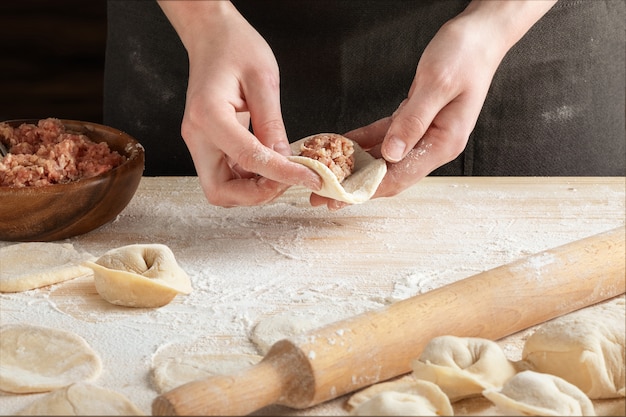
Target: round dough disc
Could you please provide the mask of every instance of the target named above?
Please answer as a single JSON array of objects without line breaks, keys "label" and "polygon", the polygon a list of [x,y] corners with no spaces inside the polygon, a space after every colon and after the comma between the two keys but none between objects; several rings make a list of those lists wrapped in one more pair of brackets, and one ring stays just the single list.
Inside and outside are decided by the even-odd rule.
[{"label": "round dough disc", "polygon": [[366,303],[335,305],[318,305],[313,307],[294,310],[288,310],[266,318],[258,322],[252,330],[250,335],[250,339],[256,346],[260,354],[264,355],[268,353],[273,344],[282,339],[293,337],[314,329],[364,312],[365,311],[380,307],[380,305],[368,302]]},{"label": "round dough disc", "polygon": [[219,375],[229,375],[260,362],[262,357],[258,355],[240,354],[227,354],[223,355],[211,354],[197,354],[193,355],[185,355],[181,357],[171,358],[155,365],[153,369],[153,380],[159,392],[164,393],[184,384],[193,381]]},{"label": "round dough disc", "polygon": [[46,395],[18,412],[17,415],[30,416],[28,415],[45,416],[55,415],[74,416],[101,415],[105,416],[122,415],[145,415],[128,398],[119,393],[87,383],[77,383],[61,389],[56,390]]},{"label": "round dough disc", "polygon": [[3,325],[0,329],[0,390],[7,392],[20,393],[32,393],[49,391],[69,385],[76,382],[91,380],[98,376],[101,371],[101,360],[84,339],[73,333],[63,330],[24,324]]},{"label": "round dough disc", "polygon": [[324,164],[314,159],[306,157],[300,156],[301,148],[301,144],[311,137],[310,136],[299,140],[291,144],[292,151],[294,156],[287,157],[292,161],[302,164],[314,170],[322,178],[322,189],[315,192],[316,194],[352,204],[358,204],[369,200],[373,196],[384,177],[387,171],[386,161],[382,158],[376,159],[354,142],[354,165],[352,174],[340,183],[334,173]]},{"label": "round dough disc", "polygon": [[10,245],[0,248],[0,292],[19,292],[54,284],[93,273],[90,269],[79,264],[94,257],[87,253],[79,253],[70,243],[29,242]]}]

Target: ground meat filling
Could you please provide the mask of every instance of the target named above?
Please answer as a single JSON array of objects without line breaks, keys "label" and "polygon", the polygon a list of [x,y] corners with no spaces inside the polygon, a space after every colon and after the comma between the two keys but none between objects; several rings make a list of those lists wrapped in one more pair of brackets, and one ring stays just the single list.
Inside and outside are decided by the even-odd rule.
[{"label": "ground meat filling", "polygon": [[335,175],[340,183],[351,174],[354,168],[354,149],[353,142],[343,136],[336,134],[320,134],[311,137],[302,144],[300,156],[316,159],[328,167]]},{"label": "ground meat filling", "polygon": [[95,143],[85,135],[67,131],[59,119],[50,118],[39,121],[37,125],[31,124],[23,124],[15,128],[5,123],[0,123],[0,140],[7,148],[9,152],[4,158],[0,159],[0,186],[18,187],[39,186],[71,182],[80,179],[92,177],[108,171],[124,162],[126,158],[117,152],[110,149],[107,143]]}]

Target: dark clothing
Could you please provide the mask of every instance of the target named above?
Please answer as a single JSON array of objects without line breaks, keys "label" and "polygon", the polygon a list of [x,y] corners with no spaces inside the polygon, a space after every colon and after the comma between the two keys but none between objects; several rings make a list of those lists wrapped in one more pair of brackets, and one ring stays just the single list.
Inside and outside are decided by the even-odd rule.
[{"label": "dark clothing", "polygon": [[[590,1],[561,0],[509,51],[496,73],[483,108],[465,151],[457,159],[435,171],[434,175],[521,176],[626,176],[625,88],[626,4],[623,0]],[[467,0],[410,1],[403,0],[232,0],[238,9],[269,43],[278,61],[281,79],[281,105],[288,136],[292,141],[319,132],[345,132],[390,115],[407,95],[421,53],[443,23],[462,11],[468,4]],[[146,148],[146,175],[196,175],[191,158],[180,136],[180,126],[184,110],[188,65],[186,50],[155,1],[108,0],[108,37],[105,74],[105,123],[126,131],[137,138]]]}]

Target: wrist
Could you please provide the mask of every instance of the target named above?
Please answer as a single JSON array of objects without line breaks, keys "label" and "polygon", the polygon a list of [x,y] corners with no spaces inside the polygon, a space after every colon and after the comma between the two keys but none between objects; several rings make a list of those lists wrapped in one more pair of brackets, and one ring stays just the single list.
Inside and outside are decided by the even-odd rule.
[{"label": "wrist", "polygon": [[451,21],[457,20],[468,22],[473,30],[480,30],[489,42],[491,47],[495,48],[494,52],[499,53],[503,57],[530,29],[558,0],[473,0],[464,11]]},{"label": "wrist", "polygon": [[211,27],[215,27],[217,22],[221,22],[231,13],[236,10],[230,1],[225,0],[213,1],[179,0],[174,1],[164,0],[157,0],[157,2],[177,33],[186,48],[189,49],[194,39],[202,39],[206,33]]}]

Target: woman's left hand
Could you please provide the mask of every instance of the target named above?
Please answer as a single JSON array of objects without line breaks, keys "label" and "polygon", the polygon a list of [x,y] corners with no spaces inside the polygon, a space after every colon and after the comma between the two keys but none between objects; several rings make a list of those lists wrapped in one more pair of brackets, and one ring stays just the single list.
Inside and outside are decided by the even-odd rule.
[{"label": "woman's left hand", "polygon": [[[437,168],[455,159],[464,149],[477,120],[496,70],[505,54],[553,4],[553,0],[541,2],[472,2],[465,11],[442,26],[425,50],[419,61],[414,78],[407,97],[393,114],[364,127],[345,133],[346,137],[354,140],[376,157],[382,157],[388,161],[388,171],[373,198],[394,196],[417,182]],[[313,206],[326,204],[330,209],[339,209],[347,204],[313,194],[309,200]]]}]

